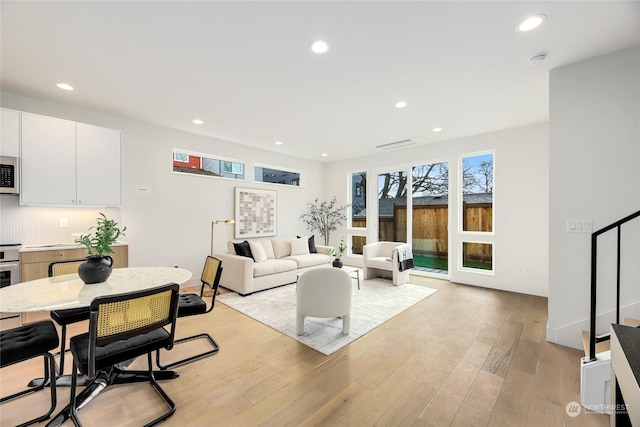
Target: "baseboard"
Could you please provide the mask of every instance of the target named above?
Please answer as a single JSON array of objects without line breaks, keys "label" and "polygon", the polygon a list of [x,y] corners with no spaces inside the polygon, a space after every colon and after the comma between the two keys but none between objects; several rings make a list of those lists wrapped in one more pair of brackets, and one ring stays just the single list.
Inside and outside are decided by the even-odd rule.
[{"label": "baseboard", "polygon": [[[590,322],[588,316],[578,321],[556,328],[547,327],[547,341],[583,350],[582,335],[582,330],[590,330]],[[600,326],[598,333],[609,333],[609,325],[615,322],[615,310],[610,310],[597,315],[596,324]],[[622,306],[621,309],[620,318],[623,323],[625,317],[635,318],[639,317],[637,313],[640,313],[640,301]]]}]

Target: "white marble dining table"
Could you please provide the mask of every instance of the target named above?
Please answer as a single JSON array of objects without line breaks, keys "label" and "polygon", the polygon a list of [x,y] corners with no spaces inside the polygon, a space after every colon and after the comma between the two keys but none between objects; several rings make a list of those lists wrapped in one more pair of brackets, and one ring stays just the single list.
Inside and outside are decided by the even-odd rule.
[{"label": "white marble dining table", "polygon": [[[186,269],[166,267],[133,267],[114,269],[106,282],[94,284],[84,284],[77,274],[71,274],[34,280],[0,288],[0,312],[26,312],[60,310],[85,307],[89,307],[93,299],[99,296],[107,296],[147,289],[171,283],[183,284],[191,278],[192,273]],[[129,363],[119,366],[114,366],[107,370],[99,372],[76,397],[76,405],[79,409],[109,385],[143,381],[148,381],[148,374],[144,371],[132,371],[124,369]],[[65,406],[46,426],[61,426],[69,417],[70,406]],[[157,371],[153,373],[157,379],[173,379],[179,376],[175,371]],[[58,385],[68,385],[68,377],[64,376],[57,379]],[[33,380],[29,386],[36,386],[38,380]]]},{"label": "white marble dining table", "polygon": [[106,282],[91,284],[84,284],[77,274],[62,275],[34,280],[0,288],[0,312],[29,312],[59,310],[86,307],[90,306],[92,300],[99,296],[105,296],[152,288],[170,283],[183,284],[191,278],[192,273],[186,269],[167,267],[132,267],[113,269],[112,273]]}]

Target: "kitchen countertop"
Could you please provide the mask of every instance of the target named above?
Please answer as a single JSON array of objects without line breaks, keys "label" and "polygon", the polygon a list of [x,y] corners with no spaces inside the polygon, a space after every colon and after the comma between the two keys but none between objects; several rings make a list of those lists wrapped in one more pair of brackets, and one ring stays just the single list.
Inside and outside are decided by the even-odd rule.
[{"label": "kitchen countertop", "polygon": [[[56,250],[79,249],[85,249],[85,247],[81,245],[74,243],[53,243],[51,244],[40,244],[26,245],[22,245],[19,252],[29,252],[51,250]],[[119,246],[128,245],[128,243],[120,241],[113,244],[113,246]]]}]

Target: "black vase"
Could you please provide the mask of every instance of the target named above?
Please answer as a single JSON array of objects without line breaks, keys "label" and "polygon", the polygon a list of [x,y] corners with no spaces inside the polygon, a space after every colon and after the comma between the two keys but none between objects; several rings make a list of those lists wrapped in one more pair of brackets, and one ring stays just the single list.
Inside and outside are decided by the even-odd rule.
[{"label": "black vase", "polygon": [[86,284],[92,284],[105,282],[108,279],[112,272],[113,261],[112,257],[108,256],[98,257],[100,256],[90,256],[78,267],[78,274],[83,282]]},{"label": "black vase", "polygon": [[343,262],[339,259],[334,259],[333,263],[333,267],[340,268],[344,267],[343,266]]}]

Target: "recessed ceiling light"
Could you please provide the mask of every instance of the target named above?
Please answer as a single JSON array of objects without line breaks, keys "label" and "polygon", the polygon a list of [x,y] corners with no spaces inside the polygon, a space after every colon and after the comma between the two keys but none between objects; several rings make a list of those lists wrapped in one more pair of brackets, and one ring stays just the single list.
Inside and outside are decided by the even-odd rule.
[{"label": "recessed ceiling light", "polygon": [[69,91],[73,91],[74,89],[72,86],[66,83],[59,83],[58,82],[57,87],[63,90]]},{"label": "recessed ceiling light", "polygon": [[440,127],[436,127],[432,129],[432,131],[438,133],[436,132],[440,132],[444,129]]},{"label": "recessed ceiling light", "polygon": [[408,105],[407,102],[403,101],[398,101],[397,103],[396,101],[395,107],[401,109],[401,108],[405,108]]},{"label": "recessed ceiling light", "polygon": [[322,157],[326,157],[329,155],[326,153],[322,153],[321,155]]},{"label": "recessed ceiling light", "polygon": [[319,40],[312,42],[311,46],[311,50],[315,53],[320,54],[326,53],[329,48],[328,44],[325,41]]},{"label": "recessed ceiling light", "polygon": [[542,14],[526,17],[517,27],[518,32],[526,32],[534,29],[541,25],[546,18],[546,15]]},{"label": "recessed ceiling light", "polygon": [[281,141],[275,141],[274,144],[277,145],[283,145],[283,142]]},{"label": "recessed ceiling light", "polygon": [[201,119],[195,119],[192,121],[195,125],[196,124],[200,125],[204,123]]}]

